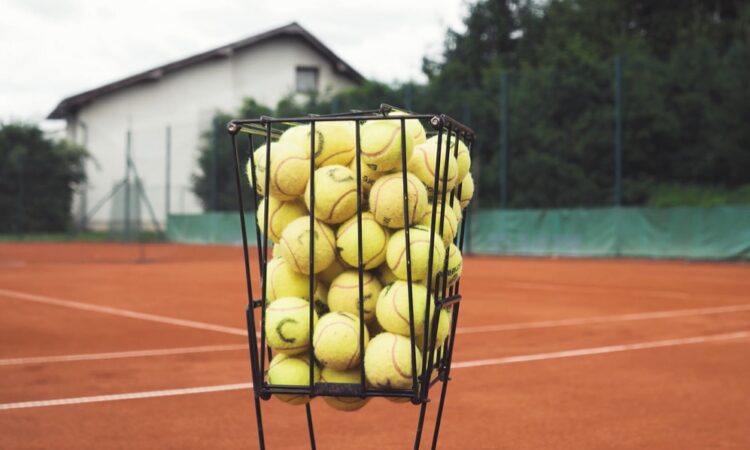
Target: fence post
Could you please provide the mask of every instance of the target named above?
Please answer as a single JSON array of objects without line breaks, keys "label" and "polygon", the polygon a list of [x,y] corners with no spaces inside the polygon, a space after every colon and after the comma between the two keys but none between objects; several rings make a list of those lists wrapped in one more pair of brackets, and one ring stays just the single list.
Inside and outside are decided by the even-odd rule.
[{"label": "fence post", "polygon": [[213,136],[212,140],[213,142],[211,156],[211,166],[210,203],[209,211],[215,211],[217,204],[217,170],[218,134],[216,125],[212,120]]},{"label": "fence post", "polygon": [[508,174],[507,168],[508,156],[508,77],[508,72],[502,72],[500,79],[500,196],[501,208],[507,208]]},{"label": "fence post", "polygon": [[166,128],[166,145],[165,178],[165,228],[166,228],[170,212],[171,192],[170,193],[171,183],[171,126],[168,125]]},{"label": "fence post", "polygon": [[17,207],[16,231],[19,237],[23,237],[25,233],[24,226],[25,217],[24,204],[24,168],[25,152],[21,152],[18,161],[18,184]]},{"label": "fence post", "polygon": [[130,156],[131,148],[131,131],[129,128],[126,133],[126,152],[125,189],[125,196],[124,209],[125,207],[124,216],[125,221],[124,228],[124,237],[126,242],[130,241],[130,198],[131,194],[130,189],[130,166],[131,160]]},{"label": "fence post", "polygon": [[615,78],[614,107],[614,119],[615,123],[614,144],[614,167],[615,171],[614,176],[614,202],[615,206],[620,206],[622,202],[622,99],[622,59],[621,55],[616,55],[614,60]]},{"label": "fence post", "polygon": [[404,86],[404,108],[409,111],[413,110],[412,109],[413,97],[412,87],[412,83],[410,82]]}]

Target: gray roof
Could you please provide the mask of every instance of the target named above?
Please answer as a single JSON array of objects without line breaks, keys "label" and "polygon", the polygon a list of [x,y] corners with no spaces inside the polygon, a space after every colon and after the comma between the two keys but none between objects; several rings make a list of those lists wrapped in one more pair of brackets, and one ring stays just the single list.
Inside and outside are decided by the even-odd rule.
[{"label": "gray roof", "polygon": [[251,37],[148,70],[134,75],[67,98],[63,99],[48,116],[48,119],[62,119],[74,113],[83,106],[93,101],[99,97],[141,83],[157,81],[168,73],[177,71],[190,66],[214,59],[225,58],[238,51],[278,37],[290,36],[299,38],[306,42],[324,56],[331,64],[335,72],[347,77],[359,84],[366,79],[358,72],[335,54],[326,46],[296,22],[287,25],[267,31]]}]

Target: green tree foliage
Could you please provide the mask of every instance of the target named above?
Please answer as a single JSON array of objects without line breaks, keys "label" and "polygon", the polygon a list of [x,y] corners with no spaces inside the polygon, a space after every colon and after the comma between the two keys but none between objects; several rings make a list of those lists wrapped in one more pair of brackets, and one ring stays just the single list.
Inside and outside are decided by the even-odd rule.
[{"label": "green tree foliage", "polygon": [[0,232],[7,233],[11,232],[20,233],[65,231],[71,224],[71,208],[73,195],[76,185],[85,179],[83,163],[88,153],[82,148],[64,141],[57,142],[46,139],[40,129],[31,125],[13,123],[4,125],[0,124]]}]

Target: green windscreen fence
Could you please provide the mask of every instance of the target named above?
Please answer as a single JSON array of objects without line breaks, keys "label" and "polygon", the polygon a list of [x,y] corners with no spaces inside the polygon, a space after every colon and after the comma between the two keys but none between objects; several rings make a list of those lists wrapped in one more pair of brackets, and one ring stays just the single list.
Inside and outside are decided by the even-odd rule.
[{"label": "green windscreen fence", "polygon": [[[660,208],[545,209],[525,210],[473,210],[468,215],[470,229],[464,247],[466,252],[477,254],[586,257],[632,257],[722,260],[750,260],[750,206],[698,208],[690,207]],[[171,215],[168,224],[168,238],[176,242],[241,244],[239,215],[231,213],[209,213],[194,215]],[[246,221],[250,243],[255,243],[254,217],[248,214]]]}]

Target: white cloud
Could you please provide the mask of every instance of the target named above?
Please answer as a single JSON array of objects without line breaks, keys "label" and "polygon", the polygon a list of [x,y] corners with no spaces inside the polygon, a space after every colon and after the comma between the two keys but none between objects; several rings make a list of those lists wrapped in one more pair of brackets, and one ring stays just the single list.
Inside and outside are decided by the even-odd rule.
[{"label": "white cloud", "polygon": [[447,27],[460,29],[466,8],[463,0],[380,0],[373,2],[325,0],[299,0],[253,1],[206,0],[103,2],[96,0],[0,0],[0,120],[16,119],[36,121],[43,119],[62,98],[161,64],[249,36],[296,20],[368,78],[389,82],[422,79],[421,60],[425,54],[439,54]]}]

